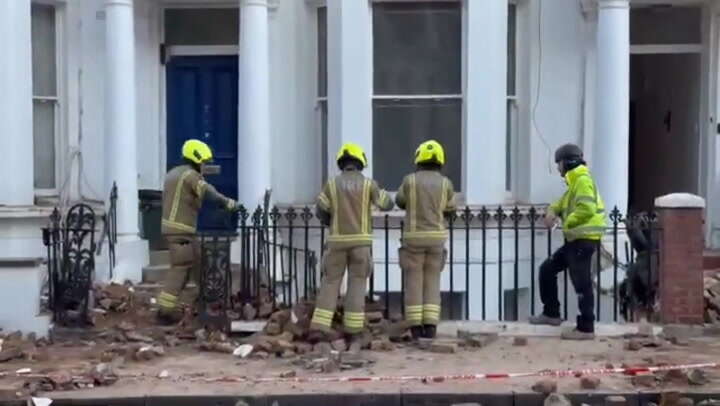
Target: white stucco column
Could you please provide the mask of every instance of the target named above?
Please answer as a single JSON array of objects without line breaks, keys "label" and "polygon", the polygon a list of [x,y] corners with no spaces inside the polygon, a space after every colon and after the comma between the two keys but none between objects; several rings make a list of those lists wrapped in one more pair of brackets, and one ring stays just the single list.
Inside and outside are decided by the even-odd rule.
[{"label": "white stucco column", "polygon": [[117,278],[123,279],[140,280],[141,270],[147,256],[147,243],[138,238],[138,189],[137,148],[135,78],[135,49],[133,0],[105,0],[106,22],[105,104],[106,168],[106,188],[109,192],[113,182],[117,183],[118,189],[117,212],[117,225],[119,245],[115,273]]},{"label": "white stucco column", "polygon": [[630,63],[629,0],[598,0],[597,57],[597,79],[595,129],[591,166],[607,208],[612,209],[615,205],[624,213],[627,209],[628,198],[629,154],[629,85]]},{"label": "white stucco column", "polygon": [[266,189],[271,189],[271,153],[269,99],[269,73],[268,0],[240,0],[239,77],[239,142],[238,163],[239,201],[251,210],[261,204]]},{"label": "white stucco column", "polygon": [[465,48],[464,53],[464,124],[463,189],[468,204],[500,204],[505,200],[506,146],[507,49],[507,0],[465,1],[465,23],[463,27]]},{"label": "white stucco column", "polygon": [[372,108],[373,76],[372,10],[370,1],[327,1],[328,11],[327,58],[328,76],[328,166],[330,174],[337,172],[336,155],[342,144],[346,142],[354,142],[363,147],[368,157],[369,165],[364,174],[372,177],[373,158]]},{"label": "white stucco column", "polygon": [[0,173],[6,174],[0,177],[0,205],[32,205],[34,200],[32,82],[31,29],[31,0],[26,0],[0,1],[0,45],[3,61],[0,65],[0,87],[2,94],[0,98],[0,144],[5,152],[0,160]]}]

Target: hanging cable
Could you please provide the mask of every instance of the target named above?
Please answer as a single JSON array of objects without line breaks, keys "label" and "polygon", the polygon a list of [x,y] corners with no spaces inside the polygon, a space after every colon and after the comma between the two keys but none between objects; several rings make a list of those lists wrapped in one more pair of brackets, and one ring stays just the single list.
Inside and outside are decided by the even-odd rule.
[{"label": "hanging cable", "polygon": [[542,1],[538,1],[538,20],[537,24],[538,28],[538,56],[537,79],[536,92],[534,104],[532,110],[532,115],[531,120],[538,137],[546,149],[548,161],[548,171],[552,174],[553,167],[552,152],[549,144],[542,133],[537,122],[537,110],[540,102],[540,98],[542,87],[542,64],[543,60],[542,19],[542,11],[543,13]]}]

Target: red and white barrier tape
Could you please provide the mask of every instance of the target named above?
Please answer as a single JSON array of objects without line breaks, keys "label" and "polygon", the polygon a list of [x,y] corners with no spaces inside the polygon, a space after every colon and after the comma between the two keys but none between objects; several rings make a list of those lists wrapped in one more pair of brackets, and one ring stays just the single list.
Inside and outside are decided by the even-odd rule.
[{"label": "red and white barrier tape", "polygon": [[211,382],[242,382],[265,383],[319,383],[342,382],[408,382],[412,381],[431,382],[482,380],[503,379],[533,377],[558,377],[619,374],[634,375],[641,373],[648,373],[675,370],[713,368],[720,368],[720,363],[698,363],[696,364],[686,364],[663,366],[653,366],[618,368],[606,368],[571,370],[547,370],[532,372],[510,373],[489,373],[445,375],[418,375],[396,376],[318,376],[283,378],[279,377],[234,377],[230,376],[213,378],[196,378],[191,381]]}]

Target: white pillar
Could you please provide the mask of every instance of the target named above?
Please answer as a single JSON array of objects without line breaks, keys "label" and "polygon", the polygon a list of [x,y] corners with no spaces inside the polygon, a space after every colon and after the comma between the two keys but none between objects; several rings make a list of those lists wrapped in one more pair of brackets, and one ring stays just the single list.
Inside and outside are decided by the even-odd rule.
[{"label": "white pillar", "polygon": [[332,0],[328,2],[328,33],[327,37],[328,81],[328,167],[331,174],[337,170],[336,153],[344,142],[354,142],[363,147],[368,157],[369,165],[365,172],[366,176],[372,176],[373,156],[372,157],[373,139],[372,102],[373,84],[372,11],[370,1]]},{"label": "white pillar", "polygon": [[624,213],[627,209],[628,196],[629,156],[629,85],[630,63],[629,0],[598,0],[597,59],[597,80],[595,129],[592,160],[591,164],[600,191],[609,210],[616,206]]},{"label": "white pillar", "polygon": [[3,61],[0,65],[0,87],[2,95],[0,99],[0,144],[5,152],[0,160],[0,172],[6,175],[0,177],[0,205],[32,205],[34,201],[32,90],[31,22],[31,0],[14,0],[12,1],[0,1],[0,45]]},{"label": "white pillar", "polygon": [[507,50],[507,30],[508,6],[507,0],[465,1],[465,22],[463,26],[465,50],[464,55],[464,123],[463,190],[469,204],[500,204],[505,200],[506,146]]},{"label": "white pillar", "polygon": [[269,95],[269,73],[268,0],[240,0],[239,77],[239,142],[238,163],[239,201],[251,210],[261,203],[266,190],[271,188],[271,158]]},{"label": "white pillar", "polygon": [[129,279],[135,281],[141,278],[142,266],[147,263],[147,242],[138,238],[138,189],[137,148],[135,78],[135,52],[133,0],[106,0],[106,64],[105,116],[106,152],[106,190],[109,191],[113,182],[117,183],[118,189],[117,212],[117,227],[119,244],[117,248],[117,264],[115,270],[116,279]]}]

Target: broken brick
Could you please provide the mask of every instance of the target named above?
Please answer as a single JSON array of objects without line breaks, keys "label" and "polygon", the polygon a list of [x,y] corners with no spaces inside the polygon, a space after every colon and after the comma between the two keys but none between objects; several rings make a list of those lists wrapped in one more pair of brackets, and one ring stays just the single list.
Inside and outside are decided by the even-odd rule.
[{"label": "broken brick", "polygon": [[257,311],[253,305],[249,303],[247,303],[243,306],[242,311],[243,319],[247,321],[251,321],[255,319],[257,315]]},{"label": "broken brick", "polygon": [[643,344],[640,340],[634,339],[630,340],[625,343],[625,349],[629,351],[638,351],[643,348]]},{"label": "broken brick", "polygon": [[384,340],[373,340],[370,345],[370,349],[373,351],[392,351],[396,348],[392,342],[382,339]]},{"label": "broken brick", "polygon": [[528,342],[528,339],[525,337],[515,337],[513,341],[513,345],[516,346],[527,346]]},{"label": "broken brick", "polygon": [[689,385],[701,385],[708,384],[709,380],[706,374],[703,370],[699,369],[693,369],[687,372],[687,378]]},{"label": "broken brick", "polygon": [[654,374],[650,373],[639,373],[632,377],[632,384],[636,386],[647,387],[654,387],[656,383],[656,378]]},{"label": "broken brick", "polygon": [[592,376],[585,376],[587,377],[582,377],[580,380],[580,385],[582,389],[590,390],[594,390],[598,388],[601,382],[600,378]]},{"label": "broken brick", "polygon": [[290,371],[285,371],[280,373],[279,376],[281,378],[293,378],[297,376],[297,372],[294,370],[288,370]]},{"label": "broken brick", "polygon": [[553,380],[545,379],[537,382],[533,385],[531,389],[535,392],[547,395],[553,393],[557,391],[557,382]]},{"label": "broken brick", "polygon": [[339,339],[332,342],[331,345],[334,350],[342,352],[347,350],[347,342],[343,339]]},{"label": "broken brick", "polygon": [[18,347],[11,347],[0,351],[0,362],[5,362],[20,358],[23,356],[23,351]]},{"label": "broken brick", "polygon": [[456,342],[451,342],[435,341],[430,346],[430,351],[436,353],[449,354],[458,352],[458,346]]}]

